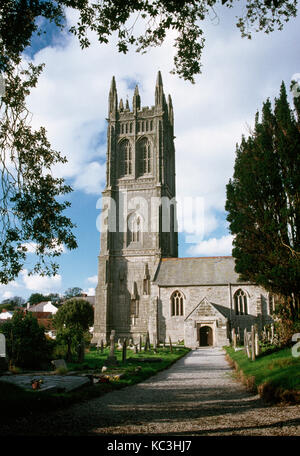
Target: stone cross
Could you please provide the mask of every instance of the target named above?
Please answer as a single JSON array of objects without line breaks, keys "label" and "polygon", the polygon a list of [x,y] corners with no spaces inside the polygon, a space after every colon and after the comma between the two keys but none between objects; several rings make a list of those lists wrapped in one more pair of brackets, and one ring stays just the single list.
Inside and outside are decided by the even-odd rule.
[{"label": "stone cross", "polygon": [[5,335],[1,333],[0,334],[0,357],[4,357],[5,359],[6,355],[6,342]]},{"label": "stone cross", "polygon": [[111,330],[110,339],[110,350],[109,354],[107,358],[107,362],[112,365],[118,364],[117,363],[117,359],[115,355],[115,330]]}]

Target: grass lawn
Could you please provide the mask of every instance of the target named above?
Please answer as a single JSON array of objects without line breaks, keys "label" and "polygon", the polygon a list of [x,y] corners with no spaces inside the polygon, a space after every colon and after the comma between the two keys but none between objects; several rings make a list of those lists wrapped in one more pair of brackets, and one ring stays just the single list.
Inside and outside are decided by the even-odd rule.
[{"label": "grass lawn", "polygon": [[[119,380],[111,380],[106,383],[98,383],[89,386],[85,386],[78,390],[65,393],[58,393],[42,391],[25,390],[7,382],[0,382],[0,422],[6,422],[19,416],[23,416],[35,412],[53,410],[67,406],[77,402],[97,397],[114,390],[140,382],[160,371],[167,368],[177,360],[189,352],[189,349],[182,347],[173,347],[172,354],[168,347],[162,347],[157,349],[157,354],[152,351],[135,354],[128,350],[126,363],[122,363],[122,352],[118,350],[115,351],[119,365],[108,368],[105,374],[123,374]],[[67,363],[68,370],[83,373],[100,374],[103,366],[105,366],[109,350],[105,349],[102,355],[98,350],[92,349],[85,354],[85,362],[81,364],[75,363]]]},{"label": "grass lawn", "polygon": [[274,402],[282,401],[297,402],[300,400],[300,357],[297,358],[292,356],[291,348],[286,348],[270,354],[261,355],[254,361],[250,361],[243,350],[237,351],[230,347],[226,347],[225,349],[234,366],[237,370],[237,376],[254,391],[258,391],[264,399]]}]

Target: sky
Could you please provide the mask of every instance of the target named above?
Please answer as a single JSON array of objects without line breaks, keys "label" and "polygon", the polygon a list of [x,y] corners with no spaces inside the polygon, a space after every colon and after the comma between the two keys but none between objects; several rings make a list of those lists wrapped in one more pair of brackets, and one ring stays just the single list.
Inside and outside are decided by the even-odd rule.
[{"label": "sky", "polygon": [[[74,230],[78,243],[78,249],[71,251],[65,249],[58,261],[60,266],[59,274],[53,277],[28,276],[33,257],[30,252],[21,274],[10,284],[0,286],[0,300],[17,295],[26,299],[34,292],[63,294],[69,287],[79,287],[89,294],[94,294],[97,281],[97,267],[100,244],[100,234],[97,227],[101,194],[105,186],[106,122],[109,90],[112,76],[116,79],[118,98],[128,99],[131,108],[134,88],[138,83],[142,106],[154,106],[154,95],[157,72],[161,71],[165,95],[171,94],[173,103],[176,159],[176,194],[179,202],[188,199],[201,207],[201,220],[186,217],[179,233],[179,257],[231,255],[232,241],[225,213],[226,185],[233,174],[236,144],[240,142],[242,135],[248,136],[256,114],[266,99],[278,97],[281,81],[289,88],[291,79],[300,73],[300,14],[285,25],[283,31],[276,31],[271,34],[254,33],[252,40],[242,39],[235,23],[236,11],[219,8],[219,20],[206,20],[203,24],[206,40],[202,58],[202,74],[197,75],[193,84],[171,74],[174,53],[173,42],[175,35],[170,32],[163,46],[154,48],[142,55],[132,49],[125,55],[117,53],[115,36],[109,44],[98,44],[96,36],[90,34],[91,46],[82,51],[76,37],[66,32],[58,33],[54,26],[47,26],[47,34],[41,38],[36,37],[24,55],[24,60],[45,64],[45,68],[28,100],[28,106],[32,114],[32,127],[45,126],[52,147],[68,158],[68,164],[55,166],[54,173],[64,178],[74,191],[67,198],[72,204],[66,213],[78,227]],[[70,27],[77,18],[73,11],[67,10],[67,23]],[[196,223],[202,228],[196,236],[192,233]]]}]

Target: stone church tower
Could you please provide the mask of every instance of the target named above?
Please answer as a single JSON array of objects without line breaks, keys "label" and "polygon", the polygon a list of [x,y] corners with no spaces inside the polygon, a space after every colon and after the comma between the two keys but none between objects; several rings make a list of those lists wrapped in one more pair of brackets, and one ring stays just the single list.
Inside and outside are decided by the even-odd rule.
[{"label": "stone church tower", "polygon": [[131,110],[128,101],[118,100],[115,78],[113,77],[108,99],[107,155],[106,186],[102,194],[102,213],[101,246],[98,269],[98,285],[96,289],[96,297],[94,331],[94,342],[109,339],[110,331],[115,329],[117,337],[132,337],[134,340],[150,331],[153,338],[157,328],[157,311],[158,299],[151,297],[151,283],[162,258],[176,258],[178,254],[178,246],[175,195],[175,157],[172,101],[170,95],[166,101],[160,72],[158,72],[155,90],[155,105],[151,107],[142,107],[138,87],[135,88]]}]

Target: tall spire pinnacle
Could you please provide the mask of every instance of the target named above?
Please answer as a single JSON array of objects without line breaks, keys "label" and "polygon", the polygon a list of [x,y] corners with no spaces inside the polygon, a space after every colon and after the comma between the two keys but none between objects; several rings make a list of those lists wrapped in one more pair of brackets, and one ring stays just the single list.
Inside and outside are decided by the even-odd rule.
[{"label": "tall spire pinnacle", "polygon": [[135,111],[139,109],[140,109],[141,105],[141,101],[138,88],[138,85],[135,86],[135,87],[133,99],[133,110]]},{"label": "tall spire pinnacle", "polygon": [[165,97],[164,96],[162,79],[160,70],[158,71],[156,83],[155,92],[155,106],[157,106],[162,107],[165,101]]},{"label": "tall spire pinnacle", "polygon": [[169,93],[168,98],[168,113],[169,121],[173,129],[174,123],[174,114],[172,102],[171,96]]},{"label": "tall spire pinnacle", "polygon": [[117,109],[117,103],[118,105],[117,96],[117,92],[115,79],[114,75],[112,78],[110,90],[109,95],[109,108],[108,115],[112,114],[115,115],[116,115]]},{"label": "tall spire pinnacle", "polygon": [[156,87],[162,86],[161,87],[163,86],[161,73],[159,69],[157,76],[156,85]]}]

